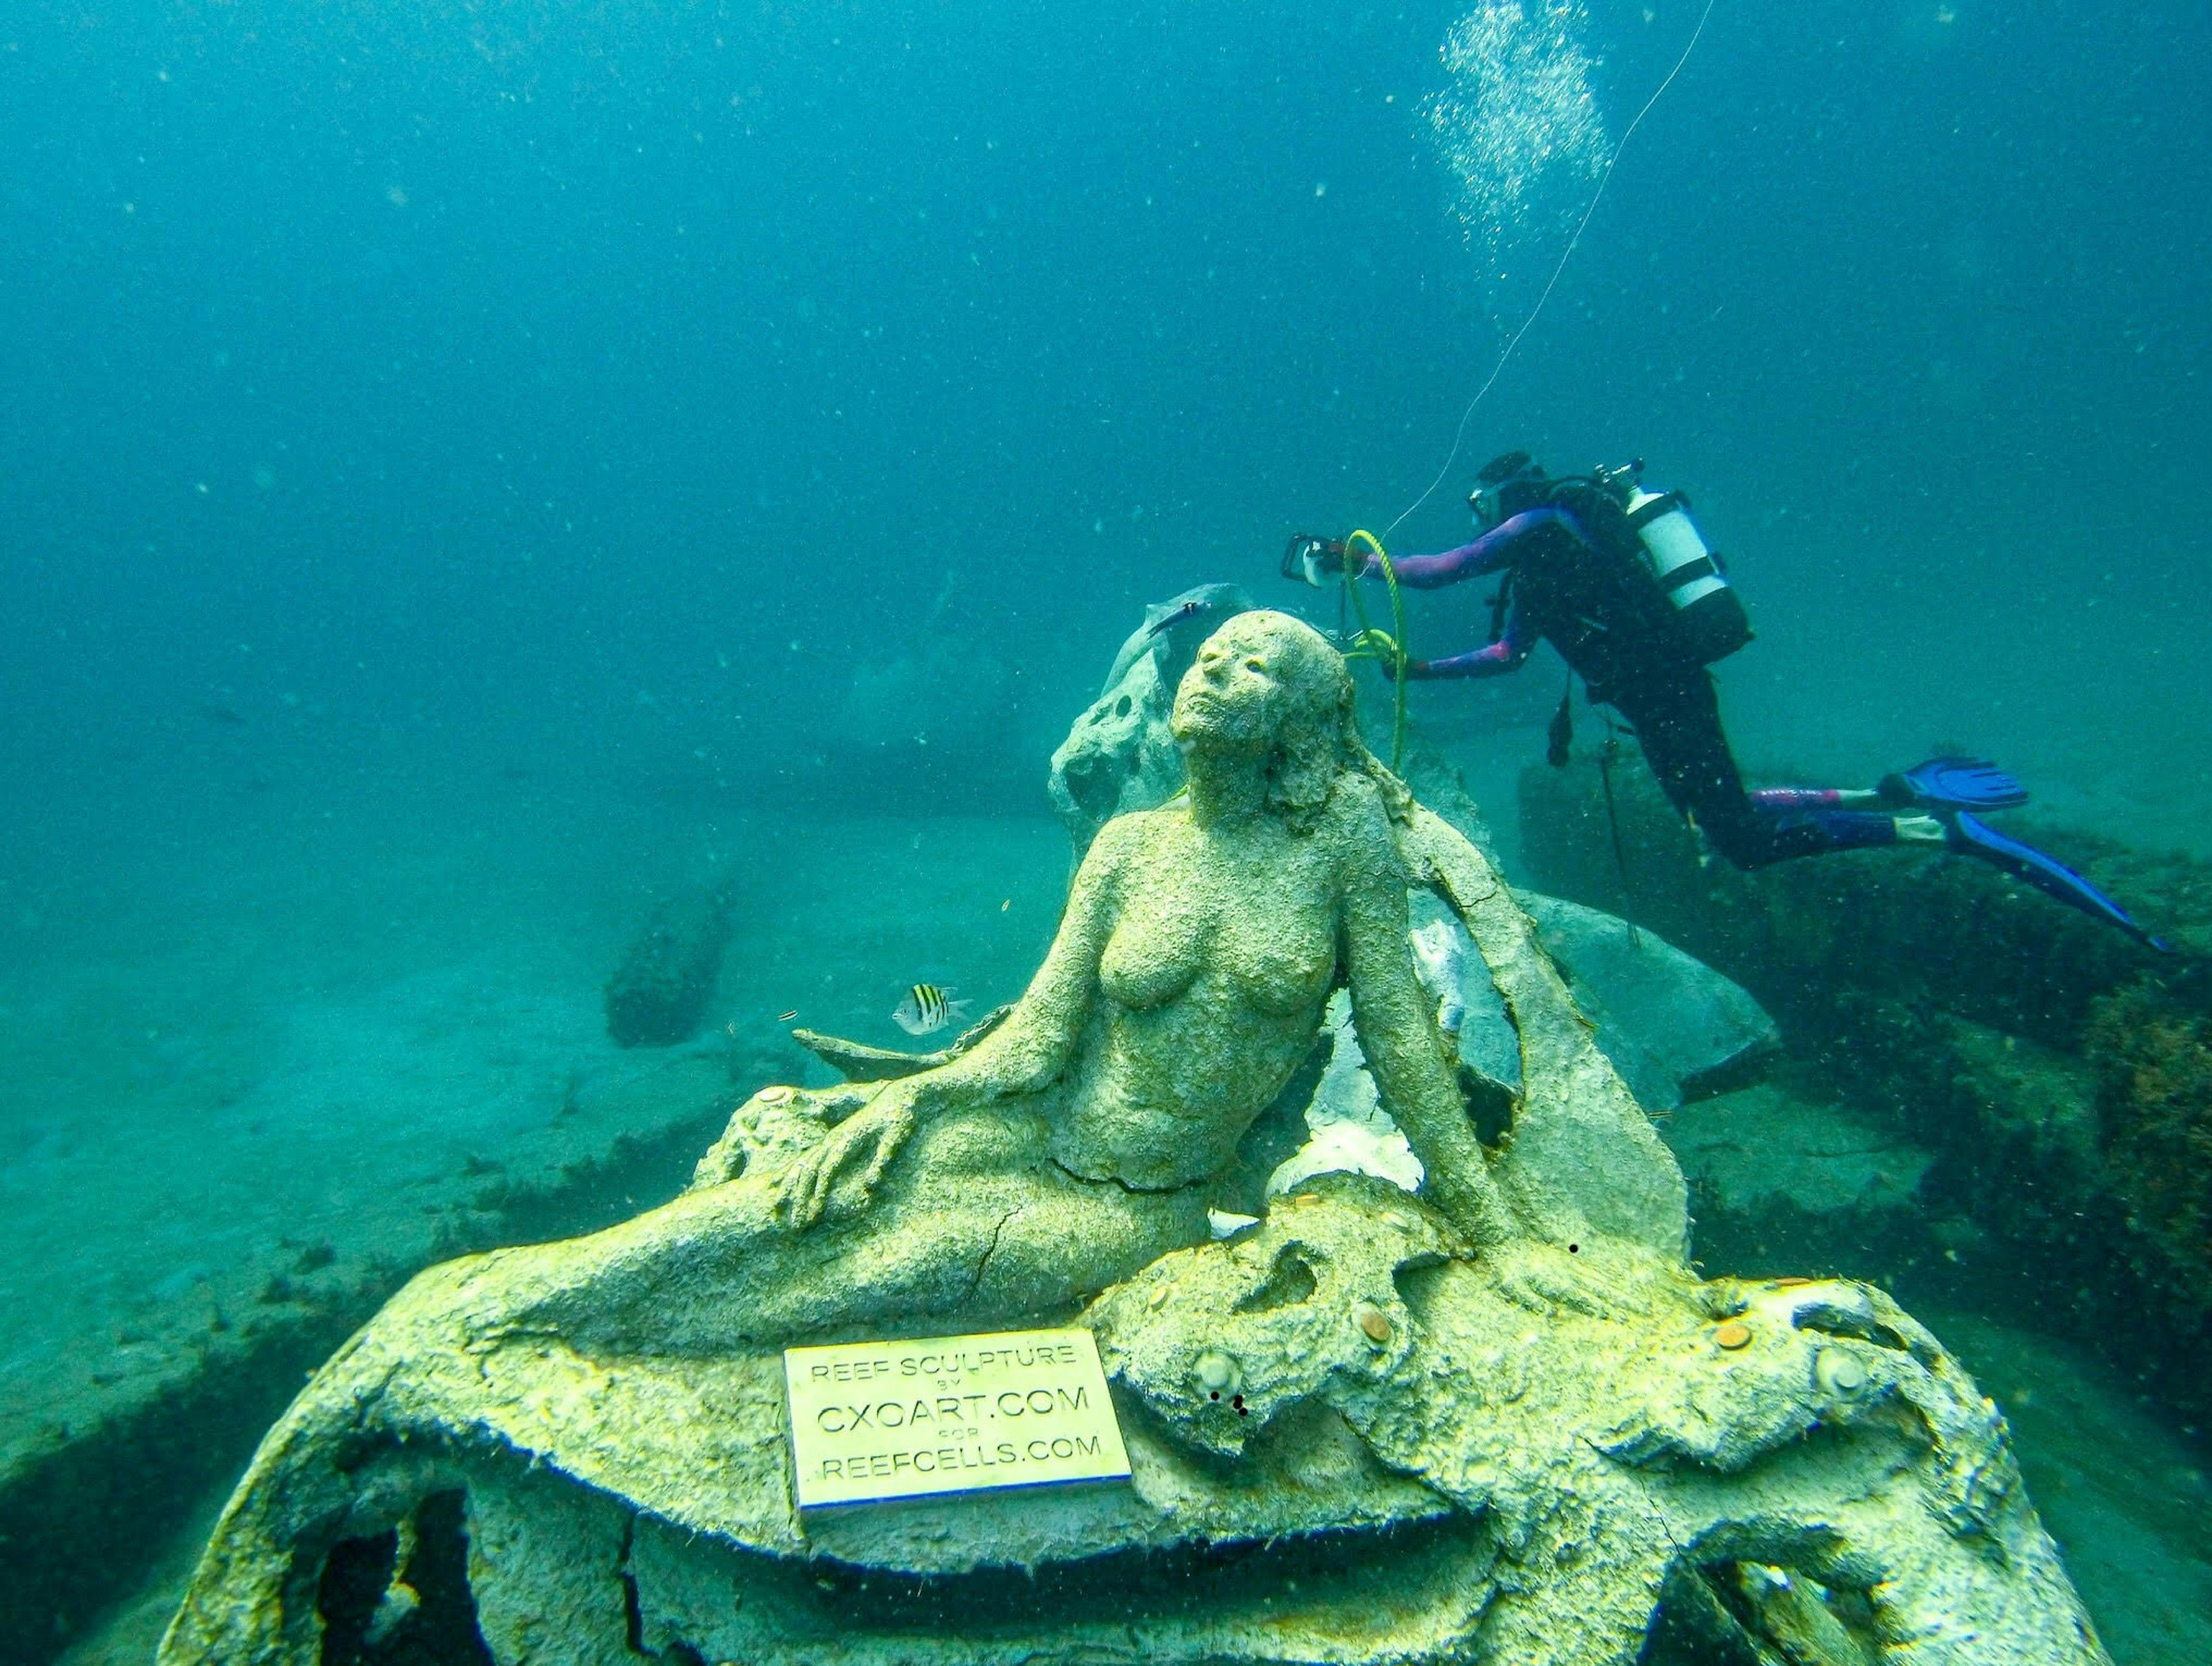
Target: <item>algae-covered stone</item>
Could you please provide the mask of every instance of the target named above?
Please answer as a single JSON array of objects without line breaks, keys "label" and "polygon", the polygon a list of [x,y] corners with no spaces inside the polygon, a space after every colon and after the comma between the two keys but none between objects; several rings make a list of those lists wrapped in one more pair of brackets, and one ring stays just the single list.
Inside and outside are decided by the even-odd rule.
[{"label": "algae-covered stone", "polygon": [[1052,757],[1048,791],[1080,858],[1101,826],[1113,816],[1163,806],[1183,784],[1183,765],[1168,723],[1177,686],[1204,640],[1227,619],[1252,610],[1250,597],[1237,585],[1204,584],[1147,609],[1145,622],[1128,637],[1117,654],[1099,697],[1076,721]]},{"label": "algae-covered stone", "polygon": [[[1473,843],[1416,802],[1358,744],[1342,660],[1305,626],[1255,613],[1214,634],[1182,680],[1172,720],[1191,763],[1188,803],[1109,822],[1085,858],[1045,966],[1005,1020],[954,1055],[890,1082],[755,1093],[676,1201],[592,1237],[473,1256],[422,1274],[317,1375],[268,1438],[224,1515],[162,1651],[165,1666],[363,1659],[744,1663],[1495,1662],[1516,1666],[1656,1661],[1668,1638],[1736,1632],[1748,1659],[1849,1645],[1877,1659],[2040,1666],[2105,1660],[2019,1482],[2001,1418],[1927,1334],[1877,1292],[1850,1285],[1707,1285],[1687,1269],[1683,1183],[1506,887]],[[799,1514],[793,1507],[779,1352],[786,1344],[1074,1322],[1096,1332],[1131,1461],[1129,1483]],[[1422,1167],[1419,1195],[1367,1176],[1316,1176],[1270,1201],[1255,1225],[1210,1242],[1207,1213],[1246,1162],[1239,1145],[1301,1073],[1339,985],[1368,1079]],[[1476,1140],[1407,941],[1407,885],[1434,889],[1468,930],[1518,1042],[1520,1092],[1510,1137],[1493,1152]]]},{"label": "algae-covered stone", "polygon": [[1776,1024],[1747,990],[1650,931],[1575,903],[1524,891],[1517,893],[1550,957],[1568,982],[1580,1008],[1597,1025],[1599,1043],[1647,1110],[1659,1111],[1753,1082],[1781,1049]]},{"label": "algae-covered stone", "polygon": [[[1747,991],[1650,932],[1595,909],[1524,891],[1516,891],[1546,953],[1567,982],[1577,1007],[1595,1027],[1595,1039],[1645,1110],[1656,1113],[1757,1080],[1780,1049],[1776,1024]],[[1416,947],[1430,990],[1453,1015],[1445,1027],[1455,1036],[1461,1065],[1509,1094],[1519,1089],[1517,1049],[1500,1000],[1462,925],[1437,900],[1419,896],[1413,907]]]},{"label": "algae-covered stone", "polygon": [[731,933],[731,897],[723,889],[689,892],[663,902],[629,945],[604,991],[607,1030],[611,1039],[623,1047],[667,1047],[684,1043],[698,1030],[712,997]]}]

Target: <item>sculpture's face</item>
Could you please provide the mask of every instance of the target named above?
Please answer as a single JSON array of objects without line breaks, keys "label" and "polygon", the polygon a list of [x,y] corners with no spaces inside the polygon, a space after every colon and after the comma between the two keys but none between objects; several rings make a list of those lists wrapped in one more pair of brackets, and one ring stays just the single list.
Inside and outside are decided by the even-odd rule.
[{"label": "sculpture's face", "polygon": [[1284,677],[1291,645],[1258,613],[1234,618],[1206,641],[1181,682],[1170,721],[1170,732],[1180,744],[1249,746],[1267,744],[1281,727],[1285,704]]}]

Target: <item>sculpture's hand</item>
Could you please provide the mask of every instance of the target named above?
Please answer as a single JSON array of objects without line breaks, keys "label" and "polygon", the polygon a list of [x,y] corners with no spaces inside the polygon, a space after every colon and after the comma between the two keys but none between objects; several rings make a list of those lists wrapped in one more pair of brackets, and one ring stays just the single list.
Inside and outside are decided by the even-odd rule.
[{"label": "sculpture's hand", "polygon": [[913,1131],[916,1120],[910,1097],[894,1083],[864,1108],[835,1128],[823,1142],[795,1161],[782,1177],[776,1207],[793,1231],[804,1231],[821,1220],[842,1173],[856,1158],[866,1164],[854,1181],[854,1207],[865,1207],[885,1170]]}]

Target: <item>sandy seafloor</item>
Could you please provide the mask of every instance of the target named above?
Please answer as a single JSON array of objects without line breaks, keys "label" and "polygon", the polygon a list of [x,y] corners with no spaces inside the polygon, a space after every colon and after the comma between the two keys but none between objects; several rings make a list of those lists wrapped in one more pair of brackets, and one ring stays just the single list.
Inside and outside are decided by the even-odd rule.
[{"label": "sandy seafloor", "polygon": [[[0,891],[0,1425],[21,1433],[86,1417],[139,1372],[160,1374],[264,1299],[274,1277],[337,1277],[380,1256],[411,1265],[487,1183],[532,1182],[667,1116],[805,1067],[778,1017],[891,1045],[903,1042],[888,1016],[905,984],[923,977],[956,985],[981,1009],[1017,994],[1051,935],[1067,870],[1065,837],[1048,818],[847,819],[748,814],[743,804],[548,776],[433,779],[426,773],[342,792],[274,786],[153,818],[102,816],[27,830]],[[2027,1315],[1924,1313],[2010,1411],[2033,1494],[2122,1666],[2172,1666],[2212,1659],[2212,1492],[2204,1450],[2080,1353],[2033,1333]],[[623,1053],[605,1039],[599,999],[605,976],[657,891],[734,873],[737,928],[703,1040],[670,1053]],[[144,1661],[217,1499],[209,1496],[144,1590],[78,1640],[72,1661]],[[1486,803],[1509,803],[1510,772],[1540,744],[1521,731],[1468,773]]]},{"label": "sandy seafloor", "polygon": [[[188,863],[143,848],[137,862],[11,888],[17,927],[37,945],[0,974],[0,1426],[67,1423],[91,1397],[265,1305],[271,1277],[334,1280],[372,1257],[417,1261],[446,1215],[490,1186],[532,1183],[655,1125],[656,1097],[680,1098],[694,1116],[740,1079],[821,1068],[782,1037],[777,1016],[891,1043],[903,1039],[887,1017],[907,982],[974,970],[986,1001],[1012,998],[1051,933],[1066,873],[1066,839],[1049,821],[728,823],[719,830],[655,831],[651,817],[584,822],[563,806],[473,806],[450,795],[403,818],[261,801],[224,850],[199,833]],[[601,987],[657,895],[735,873],[738,921],[715,1012],[699,1041],[683,1049],[623,1050],[606,1039]]]}]

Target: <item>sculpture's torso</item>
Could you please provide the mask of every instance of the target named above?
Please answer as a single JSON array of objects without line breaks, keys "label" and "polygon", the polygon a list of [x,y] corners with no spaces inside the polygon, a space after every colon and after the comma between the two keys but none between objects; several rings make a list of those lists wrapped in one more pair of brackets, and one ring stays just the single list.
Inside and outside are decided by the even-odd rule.
[{"label": "sculpture's torso", "polygon": [[1340,910],[1328,838],[1292,836],[1272,816],[1201,829],[1182,807],[1146,814],[1145,862],[1127,864],[1118,876],[1120,906],[1099,964],[1099,994],[1084,1037],[1085,1066],[1072,1073],[1077,1095],[1054,1116],[1050,1152],[1066,1168],[1085,1177],[1162,1190],[1200,1181],[1228,1167],[1239,1140],[1306,1055],[1336,973]]}]

